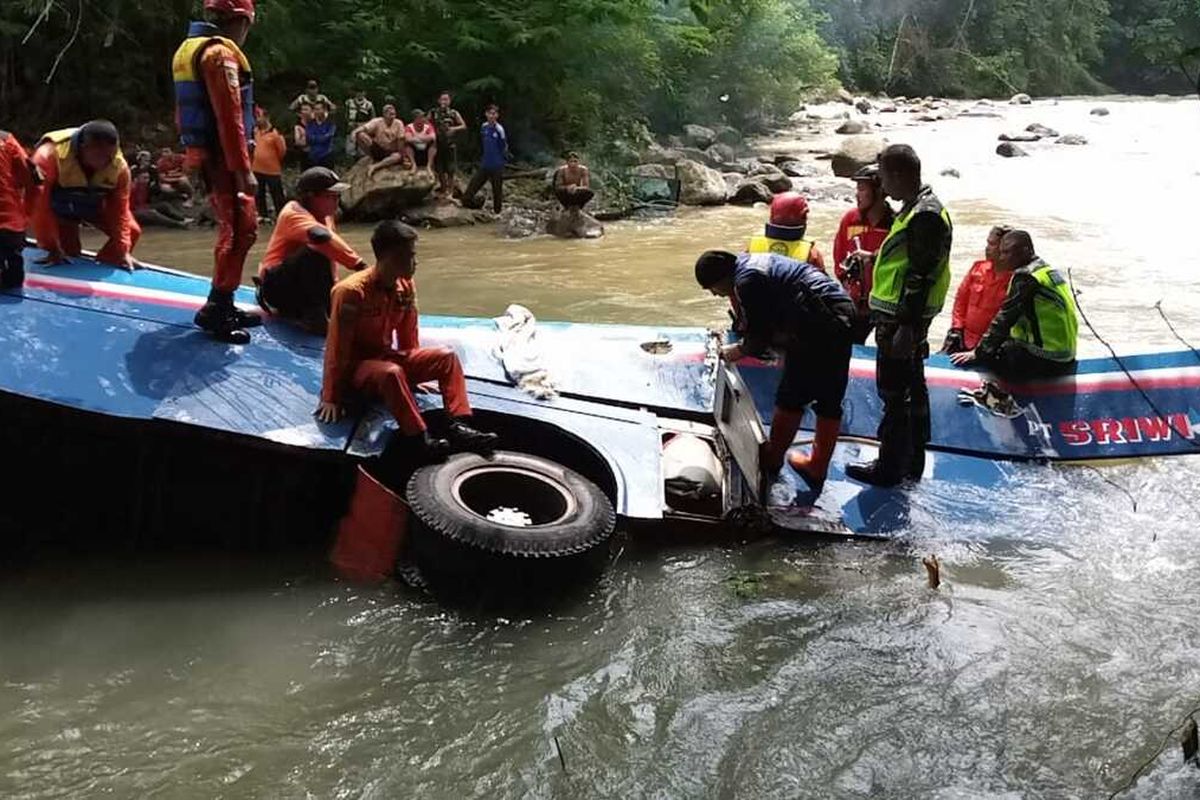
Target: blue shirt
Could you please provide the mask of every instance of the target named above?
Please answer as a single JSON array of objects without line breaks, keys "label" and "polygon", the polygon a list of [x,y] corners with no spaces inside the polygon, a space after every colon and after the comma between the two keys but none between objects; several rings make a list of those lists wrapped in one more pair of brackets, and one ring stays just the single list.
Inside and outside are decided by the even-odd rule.
[{"label": "blue shirt", "polygon": [[506,134],[502,125],[498,123],[486,123],[481,127],[482,145],[482,167],[486,170],[502,170],[506,163],[507,143]]},{"label": "blue shirt", "polygon": [[734,286],[739,308],[745,323],[745,346],[750,353],[757,353],[770,346],[786,346],[798,340],[818,340],[822,335],[848,336],[855,312],[851,300],[837,281],[810,264],[775,254],[742,254],[738,259],[734,274]]},{"label": "blue shirt", "polygon": [[327,119],[323,124],[311,119],[306,125],[306,138],[309,149],[309,156],[314,161],[321,161],[325,159],[332,153],[334,140],[336,132],[336,126],[332,119]]}]

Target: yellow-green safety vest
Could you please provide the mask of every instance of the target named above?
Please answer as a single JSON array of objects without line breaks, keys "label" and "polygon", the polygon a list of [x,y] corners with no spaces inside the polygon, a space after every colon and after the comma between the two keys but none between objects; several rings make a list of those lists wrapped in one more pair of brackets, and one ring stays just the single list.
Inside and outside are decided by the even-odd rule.
[{"label": "yellow-green safety vest", "polygon": [[1076,305],[1069,283],[1059,272],[1043,261],[1033,263],[1030,274],[1037,282],[1037,288],[1032,300],[1011,330],[1011,337],[1019,346],[1036,356],[1050,361],[1063,362],[1073,361],[1076,355],[1078,324]]},{"label": "yellow-green safety vest", "polygon": [[935,317],[943,307],[950,285],[950,235],[952,231],[952,223],[948,211],[928,187],[924,187],[911,209],[898,215],[876,257],[873,273],[873,283],[869,301],[870,309],[895,316],[899,313],[905,282],[910,266],[908,258],[908,237],[907,230],[912,219],[919,213],[933,212],[939,215],[947,227],[947,245],[932,276],[933,280],[922,315],[926,320]]}]

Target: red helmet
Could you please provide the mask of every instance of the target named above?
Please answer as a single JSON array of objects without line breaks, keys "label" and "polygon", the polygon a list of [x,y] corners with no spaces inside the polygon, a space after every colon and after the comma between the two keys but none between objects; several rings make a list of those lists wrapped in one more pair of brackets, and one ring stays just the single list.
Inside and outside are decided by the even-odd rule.
[{"label": "red helmet", "polygon": [[806,225],[809,211],[809,207],[806,198],[799,193],[790,191],[774,196],[770,208],[770,224],[788,227],[798,227]]},{"label": "red helmet", "polygon": [[255,20],[255,5],[254,0],[204,0],[203,6],[204,10],[224,15],[245,17],[253,24]]}]

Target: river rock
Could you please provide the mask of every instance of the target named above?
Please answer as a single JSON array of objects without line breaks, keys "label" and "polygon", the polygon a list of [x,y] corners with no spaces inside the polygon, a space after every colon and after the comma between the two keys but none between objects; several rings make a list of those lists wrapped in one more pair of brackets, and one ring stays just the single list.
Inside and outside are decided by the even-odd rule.
[{"label": "river rock", "polygon": [[731,173],[737,173],[741,175],[747,174],[756,161],[749,159],[735,159],[734,161],[721,165],[720,169],[724,172]]},{"label": "river rock", "polygon": [[460,227],[493,222],[495,218],[490,212],[482,209],[469,209],[446,201],[436,203],[427,203],[403,210],[398,217],[408,224],[420,227],[442,228]]},{"label": "river rock", "polygon": [[1032,102],[1032,98],[1027,93],[1017,93],[1010,100],[1010,104],[1015,105],[1030,105]]},{"label": "river rock", "polygon": [[596,219],[580,209],[562,210],[551,215],[545,224],[546,231],[551,235],[560,238],[589,239],[601,238],[604,234],[604,226]]},{"label": "river rock", "polygon": [[742,174],[731,172],[722,173],[723,178],[726,182],[727,196],[731,197],[747,178]]},{"label": "river rock", "polygon": [[719,164],[721,165],[733,163],[737,160],[737,154],[732,146],[718,142],[705,149],[705,154],[710,158],[710,164]]},{"label": "river rock", "polygon": [[637,177],[667,180],[674,179],[675,175],[675,169],[673,165],[669,165],[657,163],[645,163],[632,168],[631,174]]},{"label": "river rock", "polygon": [[1023,132],[1013,134],[1003,133],[999,135],[999,141],[1006,142],[1034,142],[1038,141],[1043,137],[1034,133]]},{"label": "river rock", "polygon": [[839,134],[848,135],[855,135],[864,133],[868,128],[862,121],[856,120],[847,120],[838,127],[835,132]]},{"label": "river rock", "polygon": [[1034,123],[1027,126],[1025,130],[1030,133],[1033,133],[1045,138],[1059,137],[1059,133],[1053,129],[1038,123]]},{"label": "river rock", "polygon": [[1063,145],[1078,146],[1087,145],[1088,141],[1086,137],[1076,134],[1067,134],[1057,138],[1057,143]]},{"label": "river rock", "polygon": [[788,191],[793,187],[793,181],[780,170],[772,165],[761,165],[761,168],[750,174],[747,179],[760,183],[773,193]]},{"label": "river rock", "polygon": [[946,168],[948,169],[943,169],[940,173],[941,176],[946,177],[957,178],[961,178],[960,172],[955,168]]},{"label": "river rock", "polygon": [[729,202],[736,205],[750,206],[760,202],[769,204],[772,200],[773,194],[771,190],[757,179],[749,179],[741,182],[732,193]]},{"label": "river rock", "polygon": [[693,147],[703,150],[709,147],[716,142],[717,133],[710,128],[694,124],[687,124],[683,126],[683,134],[684,142],[688,147]]},{"label": "river rock", "polygon": [[868,114],[874,111],[874,106],[869,100],[863,97],[860,97],[856,99],[854,104],[856,109],[862,114]]},{"label": "river rock", "polygon": [[702,150],[691,147],[682,147],[677,150],[681,156],[681,160],[692,160],[718,170],[723,167],[723,163],[717,159],[706,150]]},{"label": "river rock", "polygon": [[735,148],[743,144],[744,138],[741,132],[732,126],[725,124],[718,124],[711,127],[715,134],[715,143],[729,146]]},{"label": "river rock", "polygon": [[996,153],[1001,156],[1006,158],[1019,157],[1026,157],[1028,153],[1015,144],[1010,142],[1002,142],[996,149]]},{"label": "river rock", "polygon": [[854,96],[843,87],[839,87],[836,93],[836,97],[842,102],[848,105],[854,105],[855,101]]},{"label": "river rock", "polygon": [[876,162],[879,153],[886,145],[886,140],[881,137],[872,135],[848,136],[841,144],[839,148],[832,156],[831,163],[833,171],[836,176],[845,178],[852,177],[858,170],[867,165]]},{"label": "river rock", "polygon": [[727,197],[727,191],[725,181],[721,173],[699,162],[685,159],[676,164],[678,178],[680,182],[679,202],[684,205],[698,206],[719,205],[724,203]]},{"label": "river rock", "polygon": [[811,166],[795,160],[790,160],[778,164],[779,168],[784,175],[794,178],[803,178],[814,177],[818,171]]},{"label": "river rock", "polygon": [[500,218],[499,233],[506,238],[516,239],[534,236],[541,232],[544,224],[544,217],[533,210],[513,207],[505,208]]},{"label": "river rock", "polygon": [[348,218],[364,220],[395,218],[404,210],[421,204],[436,185],[436,179],[424,170],[412,172],[397,167],[378,171],[372,177],[368,177],[368,169],[372,163],[369,158],[362,158],[343,175],[343,180],[351,185],[342,195],[341,204]]},{"label": "river rock", "polygon": [[1109,109],[1102,107],[1098,107],[1091,110],[1090,114],[1094,116],[1108,116],[1110,113]]}]

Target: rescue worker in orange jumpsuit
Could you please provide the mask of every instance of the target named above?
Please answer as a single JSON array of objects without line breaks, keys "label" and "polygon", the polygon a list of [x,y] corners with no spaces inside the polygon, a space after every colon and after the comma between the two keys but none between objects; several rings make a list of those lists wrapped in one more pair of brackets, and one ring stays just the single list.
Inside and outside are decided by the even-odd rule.
[{"label": "rescue worker in orange jumpsuit", "polygon": [[25,272],[23,253],[28,225],[27,208],[40,177],[28,155],[15,135],[0,128],[0,289],[9,289],[23,286]]},{"label": "rescue worker in orange jumpsuit", "polygon": [[111,122],[96,119],[78,128],[55,131],[43,136],[33,155],[33,162],[43,177],[43,184],[31,202],[32,224],[37,243],[48,254],[38,263],[59,264],[82,253],[78,227],[84,220],[110,237],[95,259],[132,271],[137,266],[131,254],[141,234],[141,229],[131,211],[130,202],[132,183],[131,172],[119,148],[119,133]]},{"label": "rescue worker in orange jumpsuit", "polygon": [[942,353],[952,354],[973,350],[978,346],[1006,298],[1013,273],[998,260],[1000,242],[1011,229],[1005,226],[992,227],[986,242],[985,259],[975,262],[957,290],[951,325],[943,344]]},{"label": "rescue worker in orange jumpsuit", "polygon": [[[346,398],[351,390],[384,402],[415,451],[428,458],[440,458],[454,451],[491,452],[499,438],[495,434],[479,432],[467,424],[472,414],[461,364],[453,349],[442,347],[420,348],[414,275],[416,267],[416,230],[393,219],[378,224],[371,239],[377,265],[353,274],[333,287],[332,310],[326,346],[321,402],[315,413],[321,422],[331,423],[341,419]],[[430,437],[411,388],[430,379],[438,382],[445,409],[451,419],[444,439]]]},{"label": "rescue worker in orange jumpsuit", "polygon": [[272,234],[256,280],[259,304],[268,312],[293,320],[310,332],[325,336],[330,309],[330,295],[337,278],[337,264],[356,272],[368,266],[359,255],[335,230],[334,221],[341,192],[349,188],[333,171],[320,166],[304,171],[297,184],[297,199],[284,205]]},{"label": "rescue worker in orange jumpsuit", "polygon": [[186,153],[187,169],[201,172],[217,222],[218,233],[211,290],[207,302],[196,314],[195,324],[222,341],[244,345],[251,338],[244,328],[262,324],[260,316],[236,309],[233,295],[241,281],[244,262],[257,237],[256,184],[250,155],[254,132],[253,84],[250,63],[241,48],[255,19],[254,0],[203,0],[206,20],[190,22],[187,36],[173,58],[177,124]]}]

